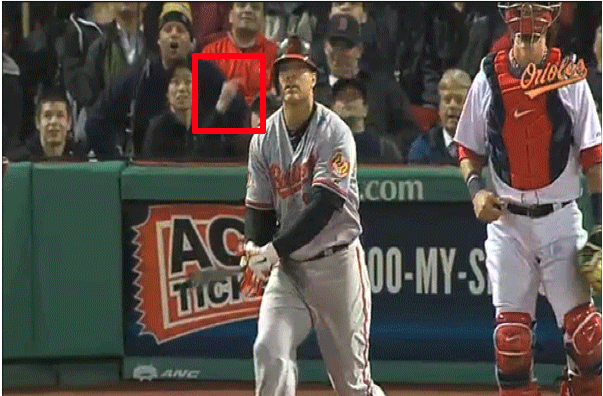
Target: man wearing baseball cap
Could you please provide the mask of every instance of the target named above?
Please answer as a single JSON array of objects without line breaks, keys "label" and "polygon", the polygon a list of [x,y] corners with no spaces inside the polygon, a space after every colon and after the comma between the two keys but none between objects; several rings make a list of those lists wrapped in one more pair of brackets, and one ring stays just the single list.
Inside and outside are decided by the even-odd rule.
[{"label": "man wearing baseball cap", "polygon": [[168,83],[167,72],[176,59],[185,57],[193,51],[195,43],[192,33],[192,21],[189,3],[165,3],[159,18],[159,58],[151,54],[141,66],[135,68],[102,92],[90,110],[85,129],[92,149],[99,159],[135,156],[141,152],[144,134],[148,127],[149,120],[165,110],[166,95]]},{"label": "man wearing baseball cap", "polygon": [[346,14],[337,14],[332,16],[327,27],[327,32],[324,50],[329,70],[329,75],[319,75],[316,91],[317,101],[329,106],[333,104],[333,86],[340,79],[358,78],[366,85],[368,110],[366,121],[367,125],[374,127],[378,135],[391,137],[396,143],[405,160],[410,145],[419,132],[409,111],[409,101],[395,80],[392,73],[387,71],[379,71],[369,72],[362,70],[359,66],[359,62],[363,54],[364,46],[361,39],[360,26],[355,18]]}]

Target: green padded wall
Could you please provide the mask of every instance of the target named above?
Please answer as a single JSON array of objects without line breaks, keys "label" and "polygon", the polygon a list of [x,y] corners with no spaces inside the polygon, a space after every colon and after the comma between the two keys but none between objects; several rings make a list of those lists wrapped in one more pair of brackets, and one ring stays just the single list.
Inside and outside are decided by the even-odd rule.
[{"label": "green padded wall", "polygon": [[123,354],[121,212],[119,178],[125,164],[118,162],[62,164],[34,164],[32,170],[33,244],[34,280],[36,312],[34,323],[34,333],[39,357],[88,356],[114,356]]},{"label": "green padded wall", "polygon": [[32,221],[31,198],[31,164],[27,163],[11,164],[2,182],[2,219],[3,225],[2,244],[2,331],[3,359],[11,359],[29,356],[34,352],[33,319],[34,311],[32,291]]}]

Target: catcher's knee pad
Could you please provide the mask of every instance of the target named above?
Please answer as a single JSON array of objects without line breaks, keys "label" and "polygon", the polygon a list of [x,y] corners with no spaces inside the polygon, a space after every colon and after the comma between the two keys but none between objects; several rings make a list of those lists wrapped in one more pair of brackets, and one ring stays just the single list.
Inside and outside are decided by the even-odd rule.
[{"label": "catcher's knee pad", "polygon": [[494,331],[494,344],[496,357],[497,373],[497,379],[501,388],[515,388],[528,387],[532,382],[533,351],[532,353],[533,343],[532,321],[531,315],[527,313],[511,312],[503,312],[498,315],[496,319],[496,327]]},{"label": "catcher's knee pad", "polygon": [[597,312],[595,308],[590,302],[579,306],[566,313],[564,317],[564,344],[567,353],[576,367],[580,371],[575,374],[591,376],[601,374],[601,361],[602,329],[601,314]]},{"label": "catcher's knee pad", "polygon": [[563,381],[560,388],[560,396],[599,396],[602,392],[601,373],[597,376],[583,376],[571,377]]}]

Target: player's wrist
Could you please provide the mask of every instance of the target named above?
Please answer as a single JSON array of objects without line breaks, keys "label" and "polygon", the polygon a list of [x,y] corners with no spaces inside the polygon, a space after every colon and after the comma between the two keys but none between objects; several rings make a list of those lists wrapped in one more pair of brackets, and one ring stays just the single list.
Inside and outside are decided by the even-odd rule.
[{"label": "player's wrist", "polygon": [[273,243],[271,242],[269,243],[263,247],[264,252],[266,256],[271,263],[276,263],[279,259],[279,255]]},{"label": "player's wrist", "polygon": [[481,190],[485,190],[485,183],[483,179],[479,173],[475,172],[471,172],[467,177],[466,182],[467,187],[469,191],[472,201]]}]

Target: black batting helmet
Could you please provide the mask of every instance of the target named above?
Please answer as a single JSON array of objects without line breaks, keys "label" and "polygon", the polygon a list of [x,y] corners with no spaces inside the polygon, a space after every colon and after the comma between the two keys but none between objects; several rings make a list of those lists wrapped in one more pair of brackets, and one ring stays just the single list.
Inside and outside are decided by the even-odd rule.
[{"label": "black batting helmet", "polygon": [[298,36],[291,36],[281,41],[278,47],[278,57],[273,64],[275,79],[278,79],[279,66],[290,60],[299,60],[304,62],[313,72],[317,72],[317,66],[310,57],[310,44],[302,39]]}]

